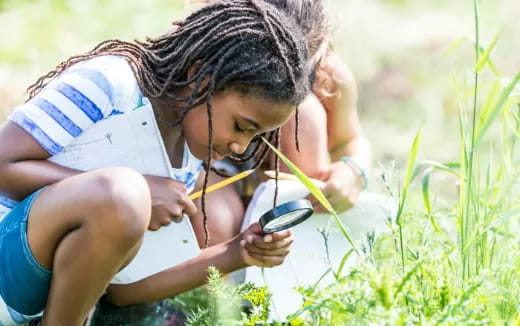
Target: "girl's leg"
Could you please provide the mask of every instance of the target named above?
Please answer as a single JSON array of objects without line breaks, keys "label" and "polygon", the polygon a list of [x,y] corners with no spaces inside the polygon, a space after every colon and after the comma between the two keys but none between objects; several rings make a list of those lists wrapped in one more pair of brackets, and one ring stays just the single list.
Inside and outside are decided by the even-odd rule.
[{"label": "girl's leg", "polygon": [[104,292],[114,274],[130,261],[137,252],[143,235],[149,223],[151,212],[151,200],[148,186],[144,178],[135,171],[125,168],[111,168],[81,174],[62,181],[43,190],[35,200],[29,215],[27,231],[29,245],[36,260],[44,267],[52,270],[52,280],[42,325],[56,325],[73,326],[82,324],[91,308]]},{"label": "girl's leg", "polygon": [[[229,185],[206,195],[206,210],[208,218],[207,223],[210,237],[209,246],[211,246],[228,240],[240,233],[241,227],[245,212],[244,206],[237,189],[234,185]],[[199,245],[203,247],[205,243],[205,236],[201,201],[200,199],[195,202],[198,209],[197,215],[190,217],[191,222],[198,240]],[[212,172],[209,172],[208,186],[224,179]],[[196,188],[202,188],[204,177],[204,170],[200,175]]]}]

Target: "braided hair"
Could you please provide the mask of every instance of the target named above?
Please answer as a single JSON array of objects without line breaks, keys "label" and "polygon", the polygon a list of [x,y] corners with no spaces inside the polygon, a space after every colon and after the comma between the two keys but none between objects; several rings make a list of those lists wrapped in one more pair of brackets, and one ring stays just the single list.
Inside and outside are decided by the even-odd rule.
[{"label": "braided hair", "polygon": [[[176,27],[162,36],[141,41],[128,42],[115,39],[102,42],[89,52],[72,57],[61,63],[53,70],[41,77],[28,89],[29,99],[33,97],[40,91],[55,77],[74,64],[94,57],[106,55],[119,55],[125,57],[132,69],[143,95],[164,100],[171,100],[171,107],[179,112],[177,121],[161,121],[173,126],[179,125],[190,110],[198,105],[206,104],[208,119],[209,155],[205,167],[207,171],[211,165],[211,154],[213,150],[213,131],[211,98],[217,92],[229,89],[235,90],[246,96],[254,96],[276,103],[298,105],[311,90],[310,68],[308,64],[308,50],[304,35],[294,20],[270,4],[257,0],[230,0],[216,2],[193,13],[183,20],[172,23]],[[242,162],[254,157],[259,159],[255,166],[259,165],[268,151],[267,146],[258,140],[253,153],[247,157],[235,157],[232,159]],[[202,209],[204,217],[205,247],[209,241],[205,203],[205,197],[209,173],[205,173],[202,201]],[[190,85],[196,85],[188,96],[178,96],[176,90]],[[268,140],[279,139],[279,128],[265,136]]]},{"label": "braided hair", "polygon": [[[330,40],[329,40],[332,28],[326,10],[326,0],[262,0],[282,10],[287,15],[294,19],[304,34],[308,45],[310,59],[314,65],[318,65],[322,57],[326,55],[331,46]],[[319,84],[327,86],[326,88],[331,88],[336,81],[333,75],[328,71],[321,69],[316,69],[315,76]],[[199,8],[222,1],[223,0],[185,0],[186,6],[190,8]],[[299,115],[297,110],[295,115],[296,121],[295,136],[296,144],[296,149],[300,151],[299,140]],[[220,175],[219,171],[214,170],[214,172]],[[274,165],[278,165],[277,161]]]}]

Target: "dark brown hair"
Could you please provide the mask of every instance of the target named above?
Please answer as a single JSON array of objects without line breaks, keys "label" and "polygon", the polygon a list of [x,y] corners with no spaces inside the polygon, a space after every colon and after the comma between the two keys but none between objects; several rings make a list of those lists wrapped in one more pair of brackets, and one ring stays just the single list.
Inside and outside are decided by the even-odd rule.
[{"label": "dark brown hair", "polygon": [[[185,20],[174,22],[175,28],[169,32],[157,38],[148,38],[144,41],[127,42],[119,40],[109,40],[101,43],[90,52],[72,57],[58,65],[54,70],[39,78],[36,83],[28,88],[29,99],[33,97],[53,78],[75,63],[95,57],[106,55],[120,55],[126,58],[133,70],[143,95],[152,98],[171,99],[179,113],[179,118],[175,121],[161,121],[176,127],[182,121],[187,112],[197,105],[206,103],[208,116],[209,158],[205,168],[211,167],[211,156],[213,149],[213,134],[211,98],[214,93],[227,89],[234,89],[248,96],[256,96],[277,103],[299,104],[310,91],[311,85],[307,46],[304,35],[294,20],[275,7],[263,1],[255,0],[234,0],[232,1],[220,1],[202,8],[188,16]],[[208,237],[205,197],[208,179],[207,172],[203,189],[202,206],[207,247]],[[239,162],[256,156],[257,152],[261,153],[260,161],[268,150],[265,145],[258,141],[254,153],[248,157],[236,158]],[[193,92],[184,98],[176,96],[175,89],[195,84]],[[271,140],[279,141],[279,129],[266,136]],[[192,73],[188,75],[188,69],[193,69]]]}]

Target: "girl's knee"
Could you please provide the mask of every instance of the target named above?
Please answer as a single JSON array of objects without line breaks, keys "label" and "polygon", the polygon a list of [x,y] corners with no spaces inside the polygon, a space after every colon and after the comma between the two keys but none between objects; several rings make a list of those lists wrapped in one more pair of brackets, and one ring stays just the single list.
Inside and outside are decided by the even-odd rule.
[{"label": "girl's knee", "polygon": [[108,234],[112,240],[119,237],[124,240],[129,240],[133,242],[140,239],[148,226],[151,214],[151,197],[148,185],[144,177],[133,169],[119,167],[113,168],[101,169],[92,174],[87,191],[88,195],[87,200],[92,208],[92,219],[86,222],[91,224],[96,231]]},{"label": "girl's knee", "polygon": [[[212,200],[208,202],[207,210],[208,214],[208,228],[210,236],[210,245],[214,245],[228,240],[239,234],[240,232],[245,212],[245,208],[238,194],[232,195],[230,194],[219,200]],[[197,221],[192,220],[199,245],[203,246],[205,242],[205,234],[202,219],[203,217],[201,212],[200,216],[196,217]]]}]

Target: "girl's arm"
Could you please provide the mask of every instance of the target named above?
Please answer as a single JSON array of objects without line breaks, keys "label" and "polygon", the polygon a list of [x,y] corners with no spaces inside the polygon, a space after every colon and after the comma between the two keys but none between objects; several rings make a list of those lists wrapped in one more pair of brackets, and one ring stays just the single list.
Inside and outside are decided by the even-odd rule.
[{"label": "girl's arm", "polygon": [[[34,138],[11,121],[7,121],[0,128],[0,193],[12,199],[19,201],[38,189],[83,172],[64,167],[47,160],[50,155]],[[186,187],[181,183],[169,178],[144,175],[152,195],[152,215],[149,227],[150,230],[155,230],[175,219],[182,217],[182,212],[192,215],[196,213],[196,207],[186,194]]]},{"label": "girl's arm", "polygon": [[195,288],[205,283],[208,276],[208,267],[214,266],[222,272],[227,273],[246,266],[237,259],[239,247],[236,238],[227,242],[216,245],[202,250],[199,256],[169,269],[137,282],[129,284],[113,284],[109,286],[107,293],[109,300],[116,305],[121,306],[154,301],[179,294]]},{"label": "girl's arm", "polygon": [[182,293],[195,288],[205,283],[208,277],[208,267],[213,266],[223,273],[228,273],[250,265],[269,267],[281,264],[288,253],[293,240],[290,230],[283,231],[264,236],[258,223],[254,223],[242,233],[229,241],[204,249],[199,256],[183,263],[139,281],[129,284],[113,284],[109,286],[107,293],[109,300],[116,305],[122,306],[145,302],[155,301]]},{"label": "girl's arm", "polygon": [[357,104],[358,94],[357,83],[350,69],[333,53],[329,53],[324,59],[323,65],[325,70],[334,76],[335,82],[332,92],[329,97],[318,91],[317,94],[324,106],[327,112],[327,120],[328,148],[332,162],[337,162],[344,156],[348,156],[355,160],[363,169],[369,170],[371,166],[371,146],[369,142],[363,134],[361,124],[359,120]]},{"label": "girl's arm", "polygon": [[283,127],[281,147],[284,154],[310,177],[325,179],[324,175],[329,169],[331,163],[339,161],[344,156],[348,156],[355,160],[364,170],[370,170],[371,164],[371,145],[363,134],[357,111],[357,89],[356,82],[348,67],[333,54],[329,54],[323,60],[321,67],[326,73],[334,76],[334,82],[330,81],[318,83],[313,91],[303,102],[299,107],[299,132],[300,152],[295,149],[295,132],[296,124],[293,116]]},{"label": "girl's arm", "polygon": [[15,107],[5,123],[0,128],[0,191],[13,199],[19,200],[40,188],[81,172],[65,168],[47,161],[49,157],[58,153],[92,125],[111,115],[117,105],[123,107],[130,104],[116,101],[116,94],[132,94],[135,88],[135,80],[132,70],[124,58],[109,57],[105,58],[98,57],[71,66],[57,76],[35,95],[26,102]]},{"label": "girl's arm", "polygon": [[[341,212],[353,206],[357,200],[360,192],[366,186],[362,171],[369,171],[371,166],[371,145],[363,134],[357,111],[357,89],[355,79],[347,67],[333,54],[328,54],[320,64],[320,68],[327,74],[334,75],[334,80],[318,80],[314,90],[299,107],[299,130],[300,152],[295,149],[295,118],[291,119],[283,128],[281,148],[288,158],[311,177],[326,181],[323,191],[335,209]],[[310,199],[318,211],[325,211],[312,196]]]},{"label": "girl's arm", "polygon": [[36,190],[76,174],[81,173],[79,171],[67,168],[46,160],[51,155],[45,150],[28,134],[12,121],[6,121],[0,128],[0,192],[15,200],[21,200]]}]

